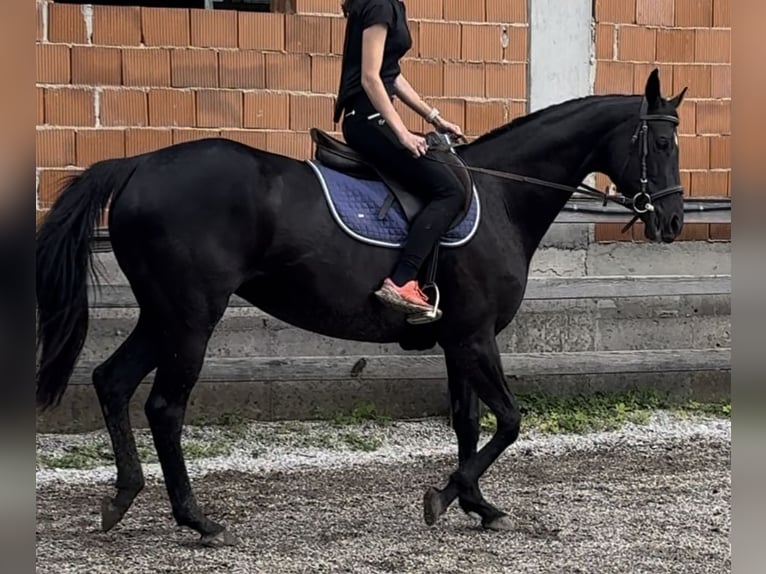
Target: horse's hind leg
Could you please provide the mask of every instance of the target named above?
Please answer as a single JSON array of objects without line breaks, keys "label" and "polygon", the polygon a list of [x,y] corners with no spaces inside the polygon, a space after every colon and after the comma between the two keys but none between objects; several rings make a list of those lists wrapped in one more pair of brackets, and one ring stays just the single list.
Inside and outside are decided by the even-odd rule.
[{"label": "horse's hind leg", "polygon": [[[468,460],[476,454],[478,441],[480,433],[480,406],[478,397],[460,367],[449,353],[446,358],[450,398],[450,406],[452,418],[452,425],[456,435],[458,446],[458,457],[459,467],[462,468]],[[467,488],[461,490],[458,498],[460,506],[466,514],[476,514],[485,522],[500,517],[503,513],[484,499],[477,480]]]},{"label": "horse's hind leg", "polygon": [[497,430],[488,443],[479,451],[465,459],[451,476],[447,485],[443,490],[429,489],[424,498],[424,517],[427,524],[432,525],[457,497],[462,497],[470,504],[478,505],[475,509],[487,512],[482,518],[483,527],[494,529],[507,529],[508,522],[504,513],[485,503],[478,493],[478,480],[489,467],[519,435],[521,417],[517,403],[507,384],[502,368],[501,358],[493,336],[486,335],[458,344],[445,347],[445,356],[450,356],[449,360],[456,377],[469,382],[478,396],[497,417]]},{"label": "horse's hind leg", "polygon": [[93,371],[93,382],[113,448],[117,473],[116,485],[117,493],[114,498],[106,497],[102,502],[102,529],[107,532],[121,520],[144,485],[144,478],[134,439],[129,416],[129,402],[137,387],[156,365],[155,347],[151,335],[151,327],[145,315],[142,314],[131,334],[109,358]]},{"label": "horse's hind leg", "polygon": [[[156,377],[145,407],[175,520],[179,525],[189,527],[200,533],[203,542],[233,542],[234,538],[224,531],[224,527],[207,518],[198,505],[192,490],[181,447],[182,428],[189,397],[202,368],[209,339],[216,324],[226,308],[227,300],[223,298],[211,307],[210,303],[193,306],[180,305],[174,308],[177,313],[169,313],[163,320],[163,333]],[[195,309],[195,315],[190,317],[188,309]]]}]

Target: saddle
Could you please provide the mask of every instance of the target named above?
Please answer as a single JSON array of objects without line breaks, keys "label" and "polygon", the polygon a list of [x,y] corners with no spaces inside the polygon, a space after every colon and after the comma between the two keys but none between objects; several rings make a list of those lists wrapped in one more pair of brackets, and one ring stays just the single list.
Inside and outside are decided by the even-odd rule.
[{"label": "saddle", "polygon": [[[398,201],[407,219],[411,223],[424,206],[424,201],[412,191],[412,184],[395,177],[370,163],[351,147],[317,128],[311,128],[310,134],[315,146],[314,160],[326,167],[358,179],[383,181],[389,191],[387,198],[379,213],[380,219],[384,218],[394,201]],[[426,138],[429,148],[428,155],[439,161],[447,164],[462,184],[465,198],[463,208],[451,225],[455,225],[464,219],[470,208],[474,190],[474,182],[462,159],[453,151],[451,142],[443,135],[434,131],[426,134],[418,134]]]}]

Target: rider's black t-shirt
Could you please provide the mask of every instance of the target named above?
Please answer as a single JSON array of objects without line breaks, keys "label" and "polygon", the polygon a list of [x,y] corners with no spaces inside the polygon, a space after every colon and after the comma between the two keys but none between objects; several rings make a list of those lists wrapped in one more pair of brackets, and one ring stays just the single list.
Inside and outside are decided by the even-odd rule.
[{"label": "rider's black t-shirt", "polygon": [[352,4],[347,20],[340,85],[334,115],[334,122],[338,123],[344,110],[349,103],[360,96],[371,106],[361,85],[362,63],[362,36],[365,29],[376,24],[383,24],[388,27],[380,75],[388,94],[393,97],[393,83],[401,72],[399,61],[412,46],[412,38],[407,24],[406,9],[402,0],[356,0]]}]

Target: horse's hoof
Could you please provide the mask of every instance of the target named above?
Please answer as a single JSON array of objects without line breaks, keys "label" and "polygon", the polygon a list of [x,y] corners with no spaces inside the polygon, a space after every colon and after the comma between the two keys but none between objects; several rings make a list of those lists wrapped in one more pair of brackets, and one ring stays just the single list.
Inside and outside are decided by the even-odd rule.
[{"label": "horse's hoof", "polygon": [[103,532],[107,532],[113,528],[117,524],[121,521],[126,511],[120,509],[113,504],[113,499],[107,496],[102,499],[101,506],[101,520],[102,522],[101,526]]},{"label": "horse's hoof", "polygon": [[227,529],[224,529],[215,534],[202,535],[200,539],[200,544],[207,547],[212,547],[235,546],[239,544],[239,539]]},{"label": "horse's hoof", "polygon": [[438,490],[432,487],[430,487],[425,493],[423,502],[424,520],[428,526],[432,526],[444,512],[445,508],[442,502],[440,494]]},{"label": "horse's hoof", "polygon": [[483,527],[488,530],[497,531],[509,531],[513,529],[513,524],[509,516],[505,515],[502,515],[487,522],[483,523]]}]

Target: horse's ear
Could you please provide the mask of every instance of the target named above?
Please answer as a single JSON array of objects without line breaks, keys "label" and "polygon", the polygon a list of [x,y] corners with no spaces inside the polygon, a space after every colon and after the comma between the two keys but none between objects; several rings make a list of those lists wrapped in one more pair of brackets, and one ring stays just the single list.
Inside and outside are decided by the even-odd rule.
[{"label": "horse's ear", "polygon": [[650,74],[645,87],[645,95],[650,107],[659,104],[661,95],[659,75],[659,71],[656,67]]},{"label": "horse's ear", "polygon": [[678,95],[671,99],[669,103],[675,107],[673,108],[678,108],[682,102],[686,93],[688,89],[688,86],[682,89],[682,90]]}]

